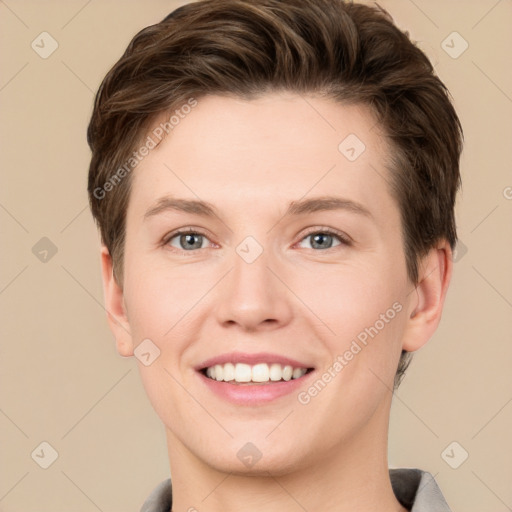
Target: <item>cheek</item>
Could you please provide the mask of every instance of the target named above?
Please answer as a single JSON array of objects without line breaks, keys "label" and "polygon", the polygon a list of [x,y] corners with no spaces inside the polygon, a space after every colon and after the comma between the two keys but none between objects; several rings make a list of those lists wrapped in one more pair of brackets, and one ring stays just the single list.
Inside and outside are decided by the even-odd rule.
[{"label": "cheek", "polygon": [[144,389],[155,411],[166,425],[171,425],[182,416],[183,411],[195,407],[180,384],[183,380],[182,370],[190,340],[198,337],[193,320],[200,308],[199,300],[209,287],[207,277],[187,270],[167,266],[163,268],[154,263],[132,255],[126,262],[125,298],[132,337],[135,346],[148,338],[156,346],[158,355],[150,365],[146,366],[140,361],[137,362]]},{"label": "cheek", "polygon": [[[328,386],[331,392],[325,393],[326,402],[337,403],[340,393],[347,399],[364,396],[375,398],[376,402],[392,383],[401,351],[401,342],[406,323],[405,319],[407,286],[405,267],[399,264],[365,265],[346,267],[324,268],[314,275],[305,273],[296,284],[302,283],[301,288],[304,301],[319,319],[318,338],[326,351],[325,370],[332,372],[325,377],[328,382],[334,373],[333,386]],[[356,399],[352,405],[359,407]]]},{"label": "cheek", "polygon": [[192,312],[207,289],[208,278],[204,273],[178,266],[174,267],[168,264],[134,257],[127,261],[127,280],[125,288],[125,297],[130,324],[135,343],[137,343],[136,337],[145,337],[150,338],[163,347],[164,340],[180,338],[179,334],[187,323],[187,315]]},{"label": "cheek", "polygon": [[[386,327],[394,322],[386,322],[394,319],[403,300],[404,290],[403,271],[397,268],[392,269],[377,265],[361,262],[360,264],[342,265],[320,265],[296,272],[291,281],[291,287],[297,295],[324,326],[327,339],[332,339],[334,344],[343,347],[343,340],[351,339],[366,328],[378,323],[377,327],[381,329],[383,321]],[[385,315],[384,321],[379,317]]]}]

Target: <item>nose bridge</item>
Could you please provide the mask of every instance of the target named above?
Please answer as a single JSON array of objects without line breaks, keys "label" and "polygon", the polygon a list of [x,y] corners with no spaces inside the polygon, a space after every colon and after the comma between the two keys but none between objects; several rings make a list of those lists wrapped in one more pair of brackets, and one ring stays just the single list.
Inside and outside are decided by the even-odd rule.
[{"label": "nose bridge", "polygon": [[289,321],[291,314],[291,307],[286,289],[282,282],[273,274],[272,268],[277,260],[273,255],[270,246],[266,247],[252,236],[247,236],[235,249],[231,262],[232,271],[225,277],[227,281],[222,289],[218,310],[219,322],[224,323],[236,323],[246,329],[256,330],[260,325],[278,324],[282,325]]}]

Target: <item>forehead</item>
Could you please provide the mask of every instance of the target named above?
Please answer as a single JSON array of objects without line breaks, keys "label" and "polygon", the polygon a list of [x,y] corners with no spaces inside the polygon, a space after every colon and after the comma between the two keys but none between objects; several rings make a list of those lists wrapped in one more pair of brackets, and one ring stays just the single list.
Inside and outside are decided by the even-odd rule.
[{"label": "forehead", "polygon": [[[200,99],[195,107],[179,117],[179,121],[161,143],[143,159],[134,172],[130,204],[146,206],[165,194],[194,199],[201,198],[225,204],[238,202],[239,207],[257,210],[281,202],[286,207],[291,200],[296,200],[308,194],[323,195],[336,191],[362,203],[371,203],[376,210],[389,207],[389,173],[386,168],[389,152],[386,142],[373,115],[367,107],[359,105],[345,105],[330,99],[290,93],[273,93],[249,100],[232,97],[208,96]],[[165,113],[154,126],[169,119],[170,115]]]}]

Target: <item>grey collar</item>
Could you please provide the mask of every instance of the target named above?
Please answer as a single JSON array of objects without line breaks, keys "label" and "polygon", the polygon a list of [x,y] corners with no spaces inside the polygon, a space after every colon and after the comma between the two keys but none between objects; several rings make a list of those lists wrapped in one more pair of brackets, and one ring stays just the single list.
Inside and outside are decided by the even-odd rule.
[{"label": "grey collar", "polygon": [[[433,476],[428,472],[417,469],[402,468],[398,469],[390,469],[389,472],[393,491],[399,502],[411,512],[451,512]],[[170,512],[172,505],[172,495],[171,478],[161,482],[151,493],[144,503],[140,512]]]}]

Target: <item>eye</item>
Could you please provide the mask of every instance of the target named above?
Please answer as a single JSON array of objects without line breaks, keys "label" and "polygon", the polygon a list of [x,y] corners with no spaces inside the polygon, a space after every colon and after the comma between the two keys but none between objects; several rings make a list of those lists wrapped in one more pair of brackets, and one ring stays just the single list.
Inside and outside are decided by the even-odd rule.
[{"label": "eye", "polygon": [[[351,243],[349,238],[341,233],[327,228],[321,228],[320,230],[316,227],[316,231],[312,231],[304,237],[301,241],[301,243],[306,240],[309,240],[312,249],[317,249],[324,250],[332,248],[341,245],[350,245]],[[339,243],[333,246],[333,239],[337,239]]]},{"label": "eye", "polygon": [[[209,240],[205,234],[191,228],[177,231],[167,236],[163,243],[165,245],[169,245],[174,248],[186,252],[193,252],[207,247]],[[305,241],[310,241],[310,248],[314,249],[327,250],[340,245],[351,246],[351,239],[342,233],[328,228],[317,228],[309,233],[303,238],[299,244]],[[338,240],[338,243],[333,245],[333,240]]]},{"label": "eye", "polygon": [[[199,232],[192,229],[187,230],[181,230],[173,233],[167,237],[164,243],[173,247],[180,250],[188,252],[192,251],[196,249],[200,249],[204,248],[202,243],[209,240],[204,234]],[[173,241],[176,239],[175,243]]]}]

